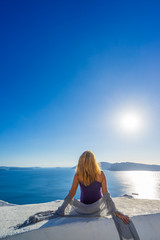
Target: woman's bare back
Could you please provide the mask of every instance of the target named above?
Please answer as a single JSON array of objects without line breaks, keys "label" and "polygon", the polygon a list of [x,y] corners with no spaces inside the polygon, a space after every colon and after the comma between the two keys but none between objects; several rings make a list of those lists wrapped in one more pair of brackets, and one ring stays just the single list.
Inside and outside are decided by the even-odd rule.
[{"label": "woman's bare back", "polygon": [[[97,174],[96,179],[96,181],[100,182],[101,184],[103,180],[103,174],[104,174],[102,170],[101,173],[102,174]],[[78,178],[78,181],[83,183],[82,177],[80,175],[76,177]]]}]

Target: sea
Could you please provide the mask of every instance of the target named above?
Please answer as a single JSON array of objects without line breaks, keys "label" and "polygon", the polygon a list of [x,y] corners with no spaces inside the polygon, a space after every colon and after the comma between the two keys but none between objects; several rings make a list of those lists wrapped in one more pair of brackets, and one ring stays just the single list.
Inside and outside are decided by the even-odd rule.
[{"label": "sea", "polygon": [[[0,200],[2,200],[10,203],[22,205],[23,204],[30,204],[50,202],[56,200],[63,200],[69,192],[72,185],[73,178],[75,173],[75,168],[34,168],[32,169],[10,170],[0,171]],[[120,197],[124,195],[131,197],[145,199],[156,199],[160,200],[160,171],[115,171],[103,170],[106,176],[108,190],[112,197]],[[80,188],[79,185],[75,197],[76,199],[80,199]]]}]

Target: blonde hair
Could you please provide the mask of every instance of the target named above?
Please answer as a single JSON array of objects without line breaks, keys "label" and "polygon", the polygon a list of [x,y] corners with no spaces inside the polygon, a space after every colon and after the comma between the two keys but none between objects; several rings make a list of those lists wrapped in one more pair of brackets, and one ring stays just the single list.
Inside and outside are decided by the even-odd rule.
[{"label": "blonde hair", "polygon": [[101,174],[101,168],[100,166],[97,162],[94,154],[90,151],[87,151],[83,152],[79,159],[78,164],[76,168],[76,172],[78,176],[81,176],[83,183],[85,186],[89,185],[95,181],[96,179],[97,174]]}]

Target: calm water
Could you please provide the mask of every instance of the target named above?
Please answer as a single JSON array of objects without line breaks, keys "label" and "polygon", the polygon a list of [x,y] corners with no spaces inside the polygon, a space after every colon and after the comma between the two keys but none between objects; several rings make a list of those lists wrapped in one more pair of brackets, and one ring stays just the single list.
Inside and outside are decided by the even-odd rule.
[{"label": "calm water", "polygon": [[[39,168],[31,170],[18,170],[0,171],[0,200],[6,201],[11,203],[20,204],[25,204],[40,203],[52,201],[59,199],[63,200],[68,193],[71,187],[74,174],[75,174],[75,170],[70,168]],[[107,183],[108,189],[112,197],[116,197],[121,196],[124,194],[132,195],[137,198],[160,199],[160,172],[152,171],[110,171],[104,170],[107,179]],[[77,191],[75,198],[80,199],[80,190],[79,185]]]}]

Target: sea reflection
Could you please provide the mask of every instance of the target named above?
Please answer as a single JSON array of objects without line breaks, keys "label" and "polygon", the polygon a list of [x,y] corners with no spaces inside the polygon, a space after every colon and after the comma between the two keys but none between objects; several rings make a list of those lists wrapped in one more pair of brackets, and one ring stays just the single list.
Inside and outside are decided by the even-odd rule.
[{"label": "sea reflection", "polygon": [[[112,193],[113,197],[123,196],[121,195],[126,194],[131,195],[136,198],[151,199],[160,199],[160,172],[156,171],[115,171],[117,172],[109,171],[105,171],[106,175],[108,181],[107,182],[108,187]],[[117,186],[117,190],[111,188],[115,185]]]},{"label": "sea reflection", "polygon": [[140,171],[142,172],[136,171],[137,172],[132,171],[131,172],[127,172],[126,174],[129,180],[133,183],[134,191],[136,193],[138,193],[141,198],[153,199],[158,198],[158,194],[156,190],[156,173],[145,171]]}]

